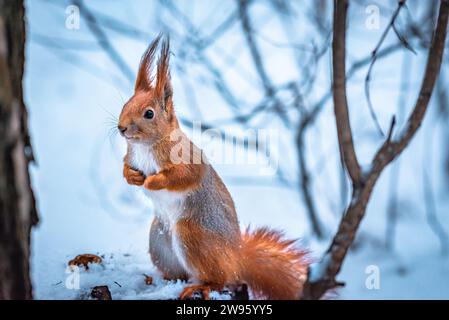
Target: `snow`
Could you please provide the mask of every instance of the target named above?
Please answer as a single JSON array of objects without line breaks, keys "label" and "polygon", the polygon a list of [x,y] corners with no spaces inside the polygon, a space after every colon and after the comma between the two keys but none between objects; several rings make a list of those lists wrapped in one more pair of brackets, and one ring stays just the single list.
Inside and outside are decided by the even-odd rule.
[{"label": "snow", "polygon": [[[435,246],[431,249],[429,245],[429,250],[417,253],[401,254],[397,255],[389,254],[385,254],[383,250],[375,249],[362,250],[349,256],[338,279],[345,282],[345,286],[339,293],[339,298],[346,299],[448,299],[449,267],[449,262],[447,257],[441,255]],[[379,268],[380,280],[380,284],[379,288],[370,288],[366,285],[368,268],[370,266],[374,266]]]},{"label": "snow", "polygon": [[[153,214],[153,205],[136,187],[128,186],[121,175],[125,143],[120,137],[109,132],[114,125],[109,114],[118,115],[123,104],[132,93],[132,86],[113,65],[105,54],[93,44],[91,50],[77,50],[50,48],[40,45],[33,36],[40,34],[68,39],[93,41],[86,26],[82,21],[80,30],[67,30],[64,26],[64,6],[42,1],[27,1],[28,23],[30,34],[26,53],[25,98],[29,111],[30,129],[37,165],[32,167],[32,181],[40,216],[40,224],[33,230],[31,269],[35,298],[40,299],[87,299],[92,286],[108,285],[114,299],[175,299],[187,283],[165,281],[151,263],[148,253],[148,233]],[[432,180],[437,213],[444,229],[449,233],[449,207],[447,175],[443,171],[444,150],[428,149],[428,132],[434,132],[432,139],[434,145],[443,145],[445,129],[443,125],[435,126],[436,109],[433,103],[420,131],[400,159],[401,169],[398,175],[398,201],[400,209],[393,251],[386,250],[384,242],[391,166],[384,171],[375,188],[353,248],[346,258],[337,280],[345,282],[346,286],[337,292],[336,299],[449,299],[449,258],[441,254],[439,241],[427,223],[422,188],[421,170],[424,165],[432,167]],[[292,133],[274,120],[268,129],[278,130],[278,159],[269,165],[278,166],[286,173],[287,185],[279,185],[262,164],[246,165],[224,163],[215,166],[234,198],[242,229],[248,226],[268,226],[284,230],[288,237],[299,238],[318,261],[327,248],[340,219],[342,211],[339,176],[339,160],[332,106],[329,101],[306,137],[307,158],[310,169],[314,172],[312,189],[321,221],[325,224],[327,237],[323,242],[312,239],[310,226],[302,199],[296,190],[297,162]],[[372,137],[374,128],[368,112],[353,110],[364,110],[363,80],[366,70],[357,74],[348,84],[348,100],[356,150],[361,163],[368,164],[383,141]],[[388,124],[395,110],[399,87],[398,82],[403,54],[398,53],[376,64],[371,85],[371,95],[380,123]],[[363,20],[364,7],[355,5],[348,36],[348,63],[369,54],[382,30],[366,31]],[[207,84],[211,80],[198,70],[199,76],[191,78],[201,113],[208,121],[236,116],[223,106],[223,102]],[[133,1],[125,11],[118,3],[105,7],[95,2],[89,3],[93,8],[139,26],[151,34],[160,32],[155,20],[148,27],[149,13],[147,1]],[[236,92],[249,101],[257,101],[261,93],[244,79],[257,79],[251,71],[251,62],[247,54],[239,49],[238,70],[228,70],[223,74],[226,80],[234,83]],[[268,72],[279,83],[299,76],[290,56],[261,40],[261,45],[265,49]],[[148,43],[125,38],[111,32],[113,44],[134,71]],[[105,257],[102,265],[79,270],[79,289],[72,288],[73,273],[67,273],[67,262],[80,253],[93,253]],[[189,78],[180,73],[179,66],[172,69],[177,114],[187,117],[199,116],[183,90],[182,81]],[[212,58],[222,62],[219,57],[224,54],[232,55],[240,45],[234,35],[228,35],[217,44],[218,49],[209,53]],[[318,69],[317,88],[308,99],[314,102],[329,88],[328,61],[324,58],[325,64]],[[412,91],[403,108],[403,113],[408,114],[417,94],[420,78],[414,76],[408,84]],[[412,75],[422,74],[425,52],[419,51],[417,56],[412,56],[409,67]],[[378,289],[368,289],[367,284],[369,266],[378,267],[380,278]],[[265,21],[261,32],[270,39],[280,31],[273,20]],[[214,5],[219,8],[208,19],[219,21],[231,4],[218,2]],[[253,12],[261,12],[261,17],[268,16],[262,4],[255,4]],[[145,285],[143,273],[153,277],[154,285]],[[174,64],[179,45],[173,38]],[[212,294],[214,298],[229,299],[227,295]],[[402,128],[404,120],[398,117],[397,129]],[[314,277],[320,274],[320,268],[311,270]],[[387,23],[388,11],[380,23]],[[231,127],[231,133],[240,133],[238,129]],[[260,172],[268,172],[261,179]],[[307,34],[307,25],[301,34]],[[370,168],[365,164],[364,173]]]},{"label": "snow", "polygon": [[[36,292],[37,296],[43,298],[49,298],[45,295],[50,295],[52,299],[92,299],[90,294],[93,287],[106,285],[109,289],[113,300],[123,300],[139,298],[140,299],[177,299],[186,283],[180,280],[174,281],[164,280],[158,272],[149,263],[148,257],[144,254],[115,252],[101,255],[103,262],[100,264],[89,264],[87,271],[83,266],[70,269],[65,262],[72,257],[67,256],[56,261],[48,261],[43,267],[53,268],[57,265],[57,272],[49,274],[45,273],[47,278],[45,280],[43,286],[38,286]],[[216,299],[228,299],[231,297],[227,294],[220,294],[216,292],[211,296]],[[145,284],[145,275],[153,277],[153,284],[149,285]]]}]

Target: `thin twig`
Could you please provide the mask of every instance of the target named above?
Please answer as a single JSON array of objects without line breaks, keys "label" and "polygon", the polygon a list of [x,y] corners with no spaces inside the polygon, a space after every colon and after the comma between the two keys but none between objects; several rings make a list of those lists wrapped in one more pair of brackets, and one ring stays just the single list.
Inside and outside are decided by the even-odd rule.
[{"label": "thin twig", "polygon": [[[386,139],[375,155],[370,168],[363,176],[352,173],[351,177],[353,188],[352,199],[342,219],[333,240],[322,261],[317,265],[310,268],[308,278],[304,286],[303,299],[318,299],[328,290],[337,286],[336,276],[340,270],[349,248],[353,242],[361,221],[365,214],[367,205],[374,187],[383,169],[405,149],[419,128],[421,124],[428,106],[431,94],[440,69],[446,37],[449,13],[449,0],[441,0],[437,24],[434,34],[419,95],[407,124],[397,140]],[[345,96],[344,72],[342,68],[345,59],[344,44],[346,30],[347,0],[336,0],[334,11],[334,40],[344,42],[337,45],[333,44],[334,62],[333,60],[334,79],[341,81],[334,86],[335,116],[337,120],[337,129],[346,134],[352,135],[345,112],[347,108]],[[353,150],[348,144],[349,138],[339,133],[338,137],[342,153],[348,153],[353,157],[350,161],[345,157],[345,164],[349,172],[351,171],[350,165],[357,166],[356,171],[360,169]],[[391,131],[394,127],[392,120]]]},{"label": "thin twig", "polygon": [[97,39],[99,44],[108,55],[113,62],[117,65],[131,83],[134,79],[134,73],[125,61],[114,47],[106,34],[99,25],[95,16],[91,12],[88,7],[84,5],[83,1],[79,0],[73,0],[73,3],[78,6],[81,14],[87,21],[87,24],[92,33]]},{"label": "thin twig", "polygon": [[370,95],[370,89],[371,73],[373,69],[375,63],[377,59],[377,54],[391,28],[393,28],[401,43],[407,48],[411,48],[407,41],[399,33],[394,26],[396,20],[402,8],[404,7],[406,0],[399,0],[397,7],[392,16],[389,23],[383,33],[375,48],[372,52],[372,58],[367,74],[365,78],[365,95],[371,117],[378,131],[383,138],[385,136],[376,114],[373,107]]}]

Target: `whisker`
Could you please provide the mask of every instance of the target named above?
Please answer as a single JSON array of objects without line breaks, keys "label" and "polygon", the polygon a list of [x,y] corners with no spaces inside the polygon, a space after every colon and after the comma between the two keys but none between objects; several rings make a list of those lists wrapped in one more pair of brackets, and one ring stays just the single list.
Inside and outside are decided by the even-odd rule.
[{"label": "whisker", "polygon": [[118,136],[119,132],[117,126],[116,126],[109,128],[108,137],[109,143],[112,149],[115,149],[115,138]]},{"label": "whisker", "polygon": [[117,122],[109,120],[106,120],[102,123],[106,126],[111,127],[117,127]]},{"label": "whisker", "polygon": [[118,118],[116,115],[103,106],[99,105],[101,109],[105,112],[106,112],[109,117],[109,119],[111,119],[117,122],[118,122],[119,119]]},{"label": "whisker", "polygon": [[108,132],[108,137],[110,141],[117,136],[118,132],[119,131],[115,128],[110,128]]},{"label": "whisker", "polygon": [[118,133],[118,129],[116,124],[112,124],[114,125],[109,124],[108,127],[109,132],[112,132],[110,131]]}]

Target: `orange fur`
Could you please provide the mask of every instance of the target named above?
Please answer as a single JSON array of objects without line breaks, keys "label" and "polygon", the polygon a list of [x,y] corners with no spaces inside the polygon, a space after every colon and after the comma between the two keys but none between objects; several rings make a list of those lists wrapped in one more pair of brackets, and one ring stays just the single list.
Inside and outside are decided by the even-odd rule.
[{"label": "orange fur", "polygon": [[257,298],[279,299],[284,300],[298,299],[302,291],[302,287],[306,278],[308,263],[305,251],[294,246],[295,240],[285,240],[281,232],[263,227],[252,232],[248,230],[242,234],[241,244],[224,242],[218,234],[209,232],[190,220],[185,219],[178,222],[176,231],[186,250],[186,257],[188,264],[198,271],[196,277],[204,284],[220,288],[227,284],[236,284],[246,281]]},{"label": "orange fur", "polygon": [[165,110],[168,106],[165,104],[171,101],[172,89],[170,81],[169,61],[170,55],[169,41],[167,40],[162,43],[161,55],[158,61],[157,73],[156,78],[155,95],[159,100],[163,102]]},{"label": "orange fur", "polygon": [[[194,145],[188,138],[181,134],[182,154],[176,153],[180,141],[173,141],[171,136],[172,132],[179,132],[179,124],[174,111],[172,98],[173,94],[170,82],[169,61],[169,40],[163,40],[156,76],[156,83],[152,85],[151,67],[160,38],[159,36],[149,47],[145,53],[140,66],[136,82],[135,93],[125,105],[119,118],[119,128],[128,141],[128,153],[124,160],[123,174],[128,184],[141,185],[150,190],[166,190],[174,193],[187,191],[197,198],[190,198],[189,207],[184,206],[178,220],[174,220],[167,230],[166,237],[156,238],[155,242],[161,246],[166,242],[167,250],[153,247],[152,259],[160,263],[156,265],[166,277],[189,275],[201,283],[186,287],[180,298],[190,298],[195,291],[202,291],[204,299],[208,297],[211,288],[220,289],[227,285],[233,285],[247,282],[258,298],[265,297],[271,299],[294,299],[299,297],[306,275],[308,262],[304,251],[294,247],[294,240],[284,240],[281,232],[263,228],[241,234],[233,201],[226,187],[211,165],[203,159],[201,150]],[[151,175],[147,176],[129,165],[130,144],[151,146],[151,160],[158,172],[154,173],[143,165],[140,169]],[[173,267],[170,261],[163,263],[159,258],[170,252],[173,240],[170,241],[172,232],[178,242],[176,252],[179,264]],[[144,116],[147,110],[154,110],[154,118]],[[173,150],[178,160],[183,160],[174,164],[172,157]],[[212,204],[206,201],[217,201]],[[152,223],[159,222],[156,218]],[[211,219],[213,213],[215,220]]]},{"label": "orange fur", "polygon": [[210,294],[211,290],[215,290],[219,291],[223,288],[221,287],[217,287],[209,285],[192,285],[184,288],[179,297],[181,301],[182,300],[188,300],[193,299],[196,292],[200,292],[204,300],[210,300]]},{"label": "orange fur", "polygon": [[145,176],[139,171],[132,169],[125,161],[123,170],[123,174],[126,180],[130,185],[134,185],[139,186],[143,185],[145,180]]},{"label": "orange fur", "polygon": [[170,191],[186,191],[198,187],[204,174],[205,166],[200,164],[180,164],[178,165],[171,165],[154,175],[147,177],[144,183],[144,187],[150,190],[157,190],[166,189]]},{"label": "orange fur", "polygon": [[242,278],[246,281],[253,291],[257,298],[264,297],[270,299],[298,299],[302,291],[303,284],[306,279],[308,263],[305,251],[294,246],[294,240],[285,240],[282,233],[278,231],[265,228],[260,228],[250,233],[249,228],[242,236],[243,243],[241,252],[242,256]]},{"label": "orange fur", "polygon": [[[139,69],[135,87],[135,93],[124,106],[120,115],[119,122],[119,128],[126,128],[125,137],[133,141],[148,142],[153,144],[168,138],[172,131],[179,129],[179,124],[174,114],[172,98],[173,94],[170,82],[170,75],[168,67],[169,61],[169,43],[168,39],[163,39],[161,56],[159,60],[156,79],[156,84],[152,84],[151,68],[160,37],[158,37],[149,47],[143,57]],[[148,120],[143,117],[144,113],[150,109],[154,112],[154,119]]]},{"label": "orange fur", "polygon": [[176,232],[180,241],[182,242],[185,250],[185,256],[187,263],[198,273],[194,276],[204,284],[213,285],[217,287],[222,287],[226,284],[235,282],[238,278],[239,264],[239,260],[238,242],[234,243],[225,240],[218,234],[203,228],[193,220],[189,219],[180,219],[176,225]]},{"label": "orange fur", "polygon": [[135,87],[135,91],[149,91],[151,88],[151,73],[152,62],[159,42],[162,35],[159,35],[149,46],[142,57],[138,73],[136,78]]}]

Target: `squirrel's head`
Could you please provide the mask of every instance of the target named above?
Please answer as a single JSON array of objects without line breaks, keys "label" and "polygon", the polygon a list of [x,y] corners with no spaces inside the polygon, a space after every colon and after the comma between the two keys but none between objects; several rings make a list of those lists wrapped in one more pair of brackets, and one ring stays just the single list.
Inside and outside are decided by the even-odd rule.
[{"label": "squirrel's head", "polygon": [[173,94],[170,77],[169,64],[169,38],[163,39],[161,45],[160,56],[157,62],[157,70],[155,76],[152,75],[152,71],[153,61],[161,38],[160,34],[150,45],[142,57],[136,81],[134,94],[124,106],[121,112],[119,119],[118,128],[122,136],[126,138],[128,142],[150,143],[154,143],[169,135],[174,129],[178,128],[178,123],[174,111],[172,98]]}]

